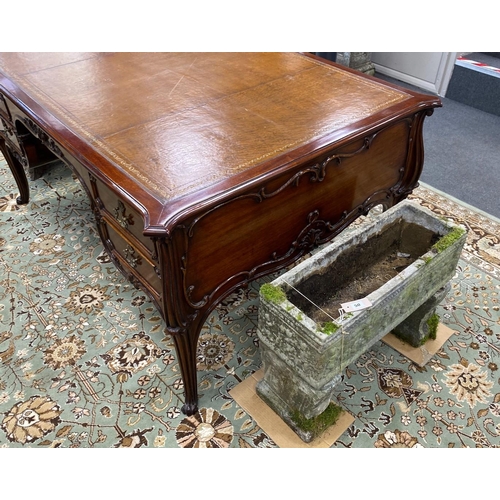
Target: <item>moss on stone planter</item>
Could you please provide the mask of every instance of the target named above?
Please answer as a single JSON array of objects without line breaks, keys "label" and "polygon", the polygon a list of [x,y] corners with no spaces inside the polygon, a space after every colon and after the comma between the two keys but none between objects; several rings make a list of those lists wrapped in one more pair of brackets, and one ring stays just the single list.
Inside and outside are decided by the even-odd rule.
[{"label": "moss on stone planter", "polygon": [[440,253],[450,246],[456,241],[465,233],[464,229],[459,227],[455,227],[454,229],[447,234],[441,238],[434,244],[432,248],[436,250],[439,254]]},{"label": "moss on stone planter", "polygon": [[430,339],[435,340],[437,335],[437,331],[440,319],[438,314],[434,313],[427,321],[427,324],[429,328],[429,332],[428,339]]},{"label": "moss on stone planter", "polygon": [[336,332],[340,327],[336,323],[332,322],[326,322],[322,325],[321,332],[322,332],[328,335],[329,335]]},{"label": "moss on stone planter", "polygon": [[331,426],[335,424],[343,410],[338,406],[333,403],[330,403],[325,410],[314,418],[306,419],[299,411],[295,410],[291,416],[292,420],[298,428],[307,433],[311,434],[313,439],[320,435]]},{"label": "moss on stone planter", "polygon": [[287,298],[285,292],[278,286],[273,285],[269,283],[265,283],[260,287],[260,292],[267,301],[277,304],[284,302]]},{"label": "moss on stone planter", "polygon": [[[426,322],[429,330],[428,334],[420,341],[420,346],[423,346],[429,340],[436,340],[437,336],[437,330],[439,325],[440,319],[439,315],[435,312]],[[402,338],[401,340],[406,343]]]}]

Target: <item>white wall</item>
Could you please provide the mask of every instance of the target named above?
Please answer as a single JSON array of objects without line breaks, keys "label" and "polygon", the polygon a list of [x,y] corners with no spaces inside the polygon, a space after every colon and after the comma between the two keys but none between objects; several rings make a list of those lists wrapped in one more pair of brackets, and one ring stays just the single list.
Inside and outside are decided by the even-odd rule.
[{"label": "white wall", "polygon": [[381,73],[418,87],[435,93],[444,97],[452,73],[457,53],[430,52],[401,52],[381,53],[374,52],[371,57],[377,72]]}]

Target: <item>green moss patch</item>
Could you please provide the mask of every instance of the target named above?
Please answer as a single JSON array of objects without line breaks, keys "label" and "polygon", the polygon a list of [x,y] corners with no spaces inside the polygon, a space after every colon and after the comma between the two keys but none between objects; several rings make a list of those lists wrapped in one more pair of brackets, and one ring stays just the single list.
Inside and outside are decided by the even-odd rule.
[{"label": "green moss patch", "polygon": [[260,291],[261,295],[268,301],[277,304],[284,302],[287,298],[286,294],[280,287],[273,285],[269,283],[266,283],[261,286]]},{"label": "green moss patch", "polygon": [[436,250],[439,254],[446,249],[459,239],[460,239],[465,232],[465,230],[459,227],[455,227],[454,229],[447,234],[441,238],[434,244],[432,248]]},{"label": "green moss patch", "polygon": [[293,422],[302,430],[311,434],[314,438],[320,435],[331,426],[335,424],[343,410],[338,406],[331,402],[328,407],[319,415],[311,419],[307,419],[301,415],[299,411],[294,411],[291,417]]},{"label": "green moss patch", "polygon": [[332,322],[325,322],[322,326],[320,331],[326,334],[329,335],[336,332],[340,327],[336,323]]},{"label": "green moss patch", "polygon": [[422,346],[429,340],[436,340],[437,336],[437,332],[440,320],[439,314],[435,313],[427,319],[428,330],[429,328],[429,330],[427,335],[421,340],[419,345]]},{"label": "green moss patch", "polygon": [[427,324],[429,328],[428,340],[429,339],[435,340],[437,336],[437,331],[440,319],[439,314],[435,313],[427,320]]}]

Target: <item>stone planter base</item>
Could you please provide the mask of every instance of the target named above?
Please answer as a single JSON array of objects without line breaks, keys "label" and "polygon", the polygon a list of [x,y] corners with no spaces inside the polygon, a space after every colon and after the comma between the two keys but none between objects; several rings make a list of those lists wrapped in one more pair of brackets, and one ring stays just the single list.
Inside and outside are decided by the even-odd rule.
[{"label": "stone planter base", "polygon": [[284,422],[282,418],[275,413],[256,393],[256,385],[261,379],[264,371],[260,369],[235,386],[230,391],[230,395],[241,408],[256,421],[259,426],[274,442],[279,448],[308,448],[313,449],[326,448],[330,448],[353,423],[355,419],[349,412],[343,411],[338,420],[317,438],[310,442],[306,442],[302,439]]},{"label": "stone planter base", "polygon": [[[386,211],[373,222],[337,238],[333,243],[272,282],[270,288],[261,287],[258,331],[264,374],[256,389],[258,395],[307,443],[314,437],[297,427],[292,417],[297,411],[303,417],[309,419],[320,415],[331,401],[334,389],[345,367],[356,359],[372,345],[391,331],[414,346],[420,345],[432,332],[432,317],[436,307],[446,293],[449,280],[453,277],[466,236],[465,231],[454,224],[441,220],[431,212],[410,201],[405,201]],[[326,307],[345,285],[358,280],[362,273],[375,262],[380,261],[389,250],[404,255],[411,255],[412,263],[365,297],[372,303],[371,307],[345,315],[341,319],[318,315],[319,309],[332,312]],[[330,297],[314,296],[318,289],[330,290]],[[282,290],[282,300],[269,294],[269,290]],[[315,305],[304,299],[303,295],[309,298]],[[355,302],[362,297],[351,297]]]},{"label": "stone planter base", "polygon": [[398,325],[394,328],[392,333],[402,340],[414,347],[418,347],[425,343],[430,338],[435,338],[438,321],[437,316],[432,324],[431,319],[436,315],[436,308],[445,298],[451,287],[448,282],[445,286],[440,289],[423,304]]}]

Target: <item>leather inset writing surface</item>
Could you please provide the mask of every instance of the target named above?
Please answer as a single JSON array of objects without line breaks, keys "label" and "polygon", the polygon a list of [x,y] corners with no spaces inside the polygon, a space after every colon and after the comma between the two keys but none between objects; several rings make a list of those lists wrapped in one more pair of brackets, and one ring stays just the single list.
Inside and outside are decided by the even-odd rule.
[{"label": "leather inset writing surface", "polygon": [[61,55],[58,63],[53,55],[48,56],[43,69],[43,54],[38,60],[28,57],[7,58],[7,64],[16,69],[14,77],[21,88],[75,134],[124,171],[139,185],[163,202],[194,192],[303,145],[361,121],[411,96],[399,90],[379,84],[364,77],[298,54],[115,54]]}]

